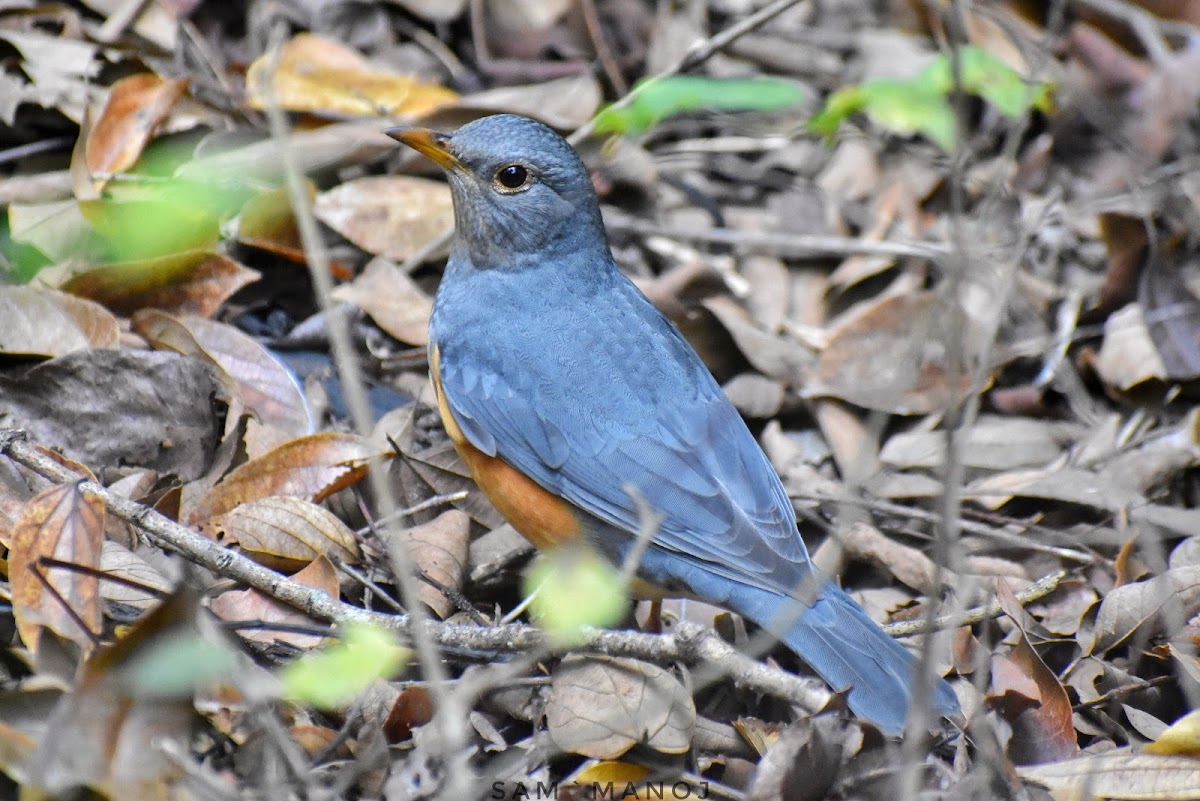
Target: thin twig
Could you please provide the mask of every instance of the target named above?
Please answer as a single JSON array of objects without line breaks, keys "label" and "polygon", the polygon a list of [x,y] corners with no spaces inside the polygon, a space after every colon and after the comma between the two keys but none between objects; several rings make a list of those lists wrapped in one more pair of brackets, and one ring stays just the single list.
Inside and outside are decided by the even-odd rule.
[{"label": "thin twig", "polygon": [[[80,493],[99,498],[111,514],[143,530],[155,545],[174,552],[220,576],[245,584],[314,618],[339,624],[353,621],[374,625],[410,635],[417,625],[411,615],[393,615],[367,610],[342,602],[319,590],[299,583],[232,551],[143,505],[113,493],[69,469],[26,440],[23,430],[0,428],[0,454],[56,483],[78,483]],[[830,695],[820,682],[796,676],[780,669],[759,663],[720,640],[711,630],[683,622],[670,634],[660,635],[629,631],[592,631],[571,646],[571,651],[632,658],[664,664],[711,665],[744,689],[782,698],[813,712],[821,708]],[[562,647],[551,644],[541,630],[526,625],[513,624],[488,628],[428,621],[420,626],[429,639],[444,649],[487,654],[503,653],[558,652]]]},{"label": "thin twig", "polygon": [[[959,614],[952,614],[935,617],[931,621],[924,618],[887,624],[883,626],[884,631],[892,637],[901,638],[969,625],[998,617],[1004,613],[998,601],[994,601],[987,605],[973,608]],[[1015,594],[1022,606],[1046,596],[1055,590],[1067,575],[1066,571],[1058,571],[1044,577]]]}]

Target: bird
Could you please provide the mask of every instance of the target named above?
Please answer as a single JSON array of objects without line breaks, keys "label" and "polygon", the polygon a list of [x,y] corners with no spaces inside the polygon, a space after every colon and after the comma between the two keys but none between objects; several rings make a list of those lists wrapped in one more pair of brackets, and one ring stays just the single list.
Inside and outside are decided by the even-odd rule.
[{"label": "bird", "polygon": [[[449,134],[418,127],[392,127],[384,133],[433,160],[448,177],[456,231],[433,305],[429,328],[429,360],[440,418],[473,479],[501,514],[539,550],[580,542],[619,566],[637,543],[644,500],[660,520],[637,568],[638,578],[668,595],[694,597],[731,610],[769,630],[836,691],[846,692],[849,709],[888,735],[902,735],[914,690],[915,659],[838,586],[814,568],[797,526],[794,509],[775,469],[713,376],[681,333],[619,269],[612,256],[590,174],[570,144],[552,129],[528,117],[502,113],[477,119]],[[935,678],[930,702],[940,716],[959,716],[957,696],[945,679]]]}]

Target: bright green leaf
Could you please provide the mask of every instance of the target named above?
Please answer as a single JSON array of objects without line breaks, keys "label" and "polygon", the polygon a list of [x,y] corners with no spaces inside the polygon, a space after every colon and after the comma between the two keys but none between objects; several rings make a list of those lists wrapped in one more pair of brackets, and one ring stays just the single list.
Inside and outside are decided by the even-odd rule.
[{"label": "bright green leaf", "polygon": [[323,709],[342,709],[375,680],[391,676],[399,670],[409,657],[409,650],[399,645],[391,632],[376,626],[352,623],[346,625],[340,641],[327,648],[306,654],[285,667],[281,674],[285,695],[291,699]]},{"label": "bright green leaf", "polygon": [[[921,133],[949,151],[954,145],[954,114],[948,99],[954,85],[949,55],[941,54],[916,76],[908,80],[882,79],[843,89],[831,95],[820,113],[811,118],[808,125],[811,130],[829,139],[843,120],[852,113],[864,112],[881,127],[903,134]],[[998,58],[976,46],[966,46],[959,49],[962,88],[965,92],[979,96],[993,105],[1003,114],[1018,119],[1032,109],[1048,112],[1052,110],[1054,86],[1049,83],[1030,84]]]},{"label": "bright green leaf", "polygon": [[794,83],[777,79],[716,79],[697,76],[676,76],[649,82],[644,81],[637,86],[645,86],[633,98],[629,105],[621,108],[607,107],[596,116],[596,132],[629,135],[641,134],[675,113],[696,110],[743,111],[776,111],[798,105],[804,98],[803,90]]},{"label": "bright green leaf", "polygon": [[525,589],[527,595],[536,592],[532,604],[533,617],[552,637],[561,642],[572,642],[580,636],[583,627],[603,627],[615,624],[623,617],[628,607],[628,590],[617,571],[607,562],[589,549],[562,548],[541,556],[526,576]]}]

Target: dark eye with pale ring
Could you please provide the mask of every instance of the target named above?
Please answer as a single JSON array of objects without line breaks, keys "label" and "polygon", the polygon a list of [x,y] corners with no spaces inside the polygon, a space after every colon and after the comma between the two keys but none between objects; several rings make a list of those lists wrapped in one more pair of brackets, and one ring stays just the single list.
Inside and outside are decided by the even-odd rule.
[{"label": "dark eye with pale ring", "polygon": [[495,176],[495,181],[501,189],[511,192],[522,189],[530,183],[530,177],[528,169],[518,164],[512,164],[498,170]]}]

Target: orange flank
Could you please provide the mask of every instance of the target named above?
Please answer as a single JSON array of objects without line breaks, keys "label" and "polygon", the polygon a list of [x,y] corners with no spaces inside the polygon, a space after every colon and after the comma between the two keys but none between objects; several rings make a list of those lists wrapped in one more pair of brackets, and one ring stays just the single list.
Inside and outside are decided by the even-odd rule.
[{"label": "orange flank", "polygon": [[537,548],[551,548],[579,537],[582,533],[580,524],[570,504],[542,487],[497,456],[490,456],[475,448],[467,439],[454,419],[441,387],[439,350],[435,345],[431,359],[431,370],[441,419],[455,447],[477,484],[504,518]]}]

